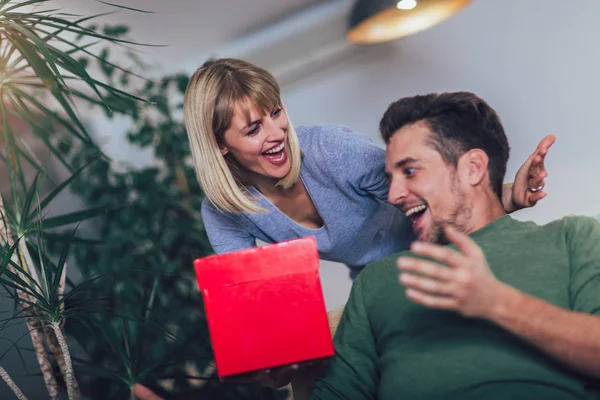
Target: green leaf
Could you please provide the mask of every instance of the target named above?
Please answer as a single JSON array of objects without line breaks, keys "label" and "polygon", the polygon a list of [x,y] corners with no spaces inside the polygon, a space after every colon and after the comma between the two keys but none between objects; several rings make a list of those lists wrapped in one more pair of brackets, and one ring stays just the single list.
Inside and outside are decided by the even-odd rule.
[{"label": "green leaf", "polygon": [[86,130],[81,123],[63,94],[61,86],[57,80],[61,75],[55,76],[46,64],[46,63],[37,53],[35,47],[23,39],[18,35],[16,35],[10,31],[6,31],[6,37],[17,46],[19,50],[25,57],[36,73],[48,87],[50,91],[68,115],[72,122],[78,126],[81,134],[85,139],[86,142],[92,142]]},{"label": "green leaf", "polygon": [[[54,274],[54,279],[51,285],[52,293],[58,293],[58,289],[61,283],[60,282],[64,268],[66,267],[66,261],[72,241],[67,241],[60,255],[60,257],[56,265],[56,270]],[[75,236],[76,230],[75,228],[71,234],[71,238]]]},{"label": "green leaf", "polygon": [[63,127],[73,134],[80,140],[85,144],[92,146],[97,148],[93,142],[89,137],[86,132],[82,132],[74,127],[69,120],[63,118],[56,112],[52,110],[45,106],[33,96],[26,92],[18,89],[13,89],[13,92],[19,97],[26,100],[39,110],[44,114],[49,117],[55,120]]},{"label": "green leaf", "polygon": [[129,27],[125,25],[115,25],[113,26],[105,26],[103,30],[106,36],[117,37],[123,36],[129,32]]},{"label": "green leaf", "polygon": [[[5,196],[1,193],[0,192],[0,197],[2,197],[2,199],[4,206],[4,211],[3,215],[0,209],[0,218],[3,218],[4,221],[6,226],[18,226],[18,219],[13,210],[8,207],[8,203],[6,200]],[[6,223],[6,220],[8,220],[8,223]]]},{"label": "green leaf", "polygon": [[53,242],[66,243],[76,244],[93,245],[102,245],[106,241],[98,239],[85,238],[73,235],[58,234],[45,232],[42,232],[41,237],[46,240]]},{"label": "green leaf", "polygon": [[153,12],[124,6],[100,0],[95,0],[97,1],[100,3],[101,3],[115,7],[133,11],[144,13],[153,13]]},{"label": "green leaf", "polygon": [[[17,188],[17,177],[14,175],[20,173],[19,161],[15,154],[14,141],[13,136],[14,134],[8,121],[8,117],[5,103],[0,101],[0,111],[2,118],[4,130],[3,131],[5,137],[7,148],[7,152],[9,175],[13,200],[16,208],[16,216],[17,220],[20,219],[19,208],[20,200]],[[24,178],[21,181],[24,187]],[[23,178],[21,170],[20,178]]]},{"label": "green leaf", "polygon": [[[21,212],[21,215],[26,216],[30,214],[30,210],[33,199],[37,195],[38,191],[38,181],[42,171],[43,170],[39,169],[36,174],[35,178],[30,187]],[[20,231],[25,231],[26,221],[25,217],[21,221]]]},{"label": "green leaf", "polygon": [[[61,193],[63,189],[67,187],[69,184],[81,174],[81,172],[98,159],[93,159],[85,164],[81,167],[76,170],[70,177],[65,180],[60,184],[51,192],[46,196],[40,204],[40,210],[44,210],[57,195]],[[29,214],[29,219],[32,220],[37,211],[33,211],[33,212]]]},{"label": "green leaf", "polygon": [[[5,8],[1,9],[0,15],[5,15],[9,14],[9,12],[15,9],[24,7],[35,4],[38,5],[42,3],[48,2],[52,0],[30,0],[23,2],[17,3],[12,6]],[[2,5],[6,4],[12,1],[13,0],[2,1]]]},{"label": "green leaf", "polygon": [[[27,54],[24,54],[27,59],[31,64],[32,60],[31,58],[34,54],[36,63],[40,61],[49,71],[51,78],[60,80],[60,73],[54,59],[51,56],[49,50],[49,46],[36,35],[32,32],[21,25],[12,21],[7,21],[8,26],[9,26],[32,41],[34,46],[30,45],[27,41],[23,40],[17,35],[11,34],[9,40],[17,45],[15,41],[18,37],[20,44],[20,50],[27,49]],[[36,54],[38,50],[44,57],[43,59]],[[41,76],[44,81],[49,84],[43,76]],[[66,86],[63,80],[61,83]],[[28,53],[31,57],[27,57]],[[36,68],[32,63],[32,67]]]},{"label": "green leaf", "polygon": [[56,217],[46,218],[42,220],[42,229],[47,229],[54,228],[71,224],[81,222],[85,220],[111,212],[115,211],[119,208],[114,208],[110,209],[106,207],[95,207],[97,208],[92,208],[81,211],[74,212],[59,216]]},{"label": "green leaf", "polygon": [[2,260],[0,264],[0,276],[8,266],[11,261],[12,256],[14,255],[16,250],[18,246],[18,242],[16,242],[5,252],[4,253],[4,248],[8,247],[5,245],[0,246],[0,247],[3,251],[2,258]]},{"label": "green leaf", "polygon": [[[32,279],[31,275],[19,265],[9,259],[8,264],[15,269],[17,273],[12,272],[11,270],[7,268],[0,277],[0,281],[2,284],[21,291],[35,298],[40,303],[40,307],[42,307],[46,304],[46,299],[40,294],[41,288],[36,281]],[[35,303],[28,302],[29,305],[35,306]],[[20,277],[19,275],[25,276],[26,280]],[[18,301],[26,301],[22,299]],[[9,278],[7,280],[3,277]]]},{"label": "green leaf", "polygon": [[108,48],[105,48],[101,51],[100,56],[100,60],[102,61],[100,65],[103,72],[106,76],[106,77],[110,78],[112,75],[114,71],[114,69],[107,61],[109,55],[109,51]]},{"label": "green leaf", "polygon": [[49,52],[55,57],[56,63],[66,70],[72,73],[77,77],[87,83],[98,96],[101,100],[103,97],[99,91],[95,82],[89,75],[86,71],[85,67],[81,65],[78,61],[73,58],[67,53],[63,52],[52,47],[50,47]]},{"label": "green leaf", "polygon": [[64,28],[65,31],[80,34],[84,37],[92,37],[114,43],[148,47],[166,47],[163,45],[155,45],[147,44],[126,40],[115,38],[100,34],[93,30],[79,26],[74,27],[70,26],[72,22],[54,17],[45,16],[43,17],[36,17],[35,19],[45,26],[58,29]]}]

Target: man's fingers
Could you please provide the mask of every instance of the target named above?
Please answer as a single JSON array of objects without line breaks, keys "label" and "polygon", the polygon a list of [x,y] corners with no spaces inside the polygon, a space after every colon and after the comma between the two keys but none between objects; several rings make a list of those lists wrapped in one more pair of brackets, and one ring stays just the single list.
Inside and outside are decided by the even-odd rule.
[{"label": "man's fingers", "polygon": [[431,261],[410,257],[398,257],[397,264],[398,268],[403,271],[417,273],[417,274],[427,276],[434,279],[442,281],[447,281],[451,279],[452,274],[452,270],[447,267]]},{"label": "man's fingers", "polygon": [[482,258],[483,254],[481,250],[477,244],[468,236],[460,232],[451,226],[447,224],[444,229],[447,239],[451,242],[457,245],[458,249],[467,257],[473,257]]},{"label": "man's fingers", "polygon": [[407,289],[405,293],[408,298],[413,301],[424,306],[432,308],[445,309],[457,309],[457,301],[451,298],[436,296],[429,295],[419,291],[412,289]]},{"label": "man's fingers", "polygon": [[[431,258],[452,267],[460,265],[464,260],[462,254],[448,248],[434,244],[423,242],[414,242],[410,247],[411,251],[416,254]],[[430,269],[434,266],[440,267],[439,265],[430,263],[432,262],[412,258],[411,260],[415,260],[415,265],[422,266],[429,266]],[[418,273],[426,273],[420,271]]]},{"label": "man's fingers", "polygon": [[424,292],[431,295],[444,296],[449,296],[453,293],[451,287],[448,283],[444,283],[436,280],[418,276],[414,274],[405,273],[401,273],[399,277],[399,282],[403,285],[409,289],[416,290],[420,292]]}]

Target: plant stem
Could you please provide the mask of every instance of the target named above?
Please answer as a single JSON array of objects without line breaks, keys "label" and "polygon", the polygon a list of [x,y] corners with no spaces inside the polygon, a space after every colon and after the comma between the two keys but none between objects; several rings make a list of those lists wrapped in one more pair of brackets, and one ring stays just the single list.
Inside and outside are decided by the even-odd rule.
[{"label": "plant stem", "polygon": [[37,359],[40,366],[40,370],[47,388],[49,396],[51,400],[59,400],[58,385],[51,365],[49,361],[44,343],[42,334],[35,320],[27,316],[26,321],[32,341]]},{"label": "plant stem", "polygon": [[[39,329],[38,325],[33,317],[28,316],[26,319],[26,324],[31,337],[33,346],[48,393],[51,400],[59,400],[58,389],[58,385],[53,373],[52,367],[48,359],[42,336]],[[13,245],[11,230],[4,217],[4,206],[2,197],[0,195],[0,240],[6,243],[9,248]],[[35,303],[35,299],[22,291],[17,289],[16,294],[21,299],[31,303]],[[21,277],[21,279],[25,279],[24,275],[10,263],[7,268],[13,273]],[[16,252],[14,252],[11,257],[14,264],[21,264]],[[29,313],[27,309],[30,306],[24,306],[21,303],[21,306],[28,315]]]},{"label": "plant stem", "polygon": [[65,338],[59,323],[57,322],[52,322],[51,325],[55,334],[63,354],[64,364],[66,371],[65,380],[67,387],[67,391],[69,400],[77,400],[77,395],[75,389],[75,379],[71,359],[70,352]]},{"label": "plant stem", "polygon": [[[23,258],[24,262],[21,263],[22,268],[27,271],[29,275],[41,287],[41,283],[34,264],[26,244],[25,237],[19,238],[18,247],[20,256]],[[36,287],[32,285],[33,289]],[[39,290],[35,290],[36,292]]]},{"label": "plant stem", "polygon": [[[64,355],[61,347],[53,330],[46,327],[44,330],[46,341],[59,367],[62,376],[66,378],[67,374],[68,368],[66,364]],[[77,380],[75,376],[73,376],[73,382],[75,399],[78,400],[82,399],[82,397]]]},{"label": "plant stem", "polygon": [[27,400],[27,398],[22,392],[20,389],[11,378],[4,368],[3,369],[0,365],[0,376],[6,383],[14,393],[19,400]]}]

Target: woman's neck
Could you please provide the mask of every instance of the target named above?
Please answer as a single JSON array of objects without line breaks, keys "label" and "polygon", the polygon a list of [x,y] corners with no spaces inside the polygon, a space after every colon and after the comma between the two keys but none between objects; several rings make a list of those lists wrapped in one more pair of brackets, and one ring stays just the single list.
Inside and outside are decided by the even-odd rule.
[{"label": "woman's neck", "polygon": [[290,187],[286,189],[276,184],[280,181],[277,179],[265,179],[263,176],[263,179],[253,180],[253,186],[268,198],[275,197],[284,197],[292,195],[296,191],[299,180]]}]

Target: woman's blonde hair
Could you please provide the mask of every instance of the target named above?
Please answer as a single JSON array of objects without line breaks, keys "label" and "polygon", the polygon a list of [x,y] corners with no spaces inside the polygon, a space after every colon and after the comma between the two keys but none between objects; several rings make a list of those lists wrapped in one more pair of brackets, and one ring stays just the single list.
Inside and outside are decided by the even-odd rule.
[{"label": "woman's blonde hair", "polygon": [[[241,60],[224,58],[205,62],[192,76],[184,95],[184,116],[194,167],[200,184],[209,200],[222,211],[233,212],[265,212],[252,199],[243,183],[243,170],[231,156],[223,156],[221,149],[224,144],[224,134],[231,124],[235,105],[240,105],[250,123],[250,106],[255,105],[260,109],[269,112],[278,105],[283,106],[280,95],[280,88],[274,77],[266,70]],[[301,152],[295,131],[290,121],[287,138],[288,154],[291,164],[290,172],[276,184],[287,189],[298,181],[300,174]]]}]

